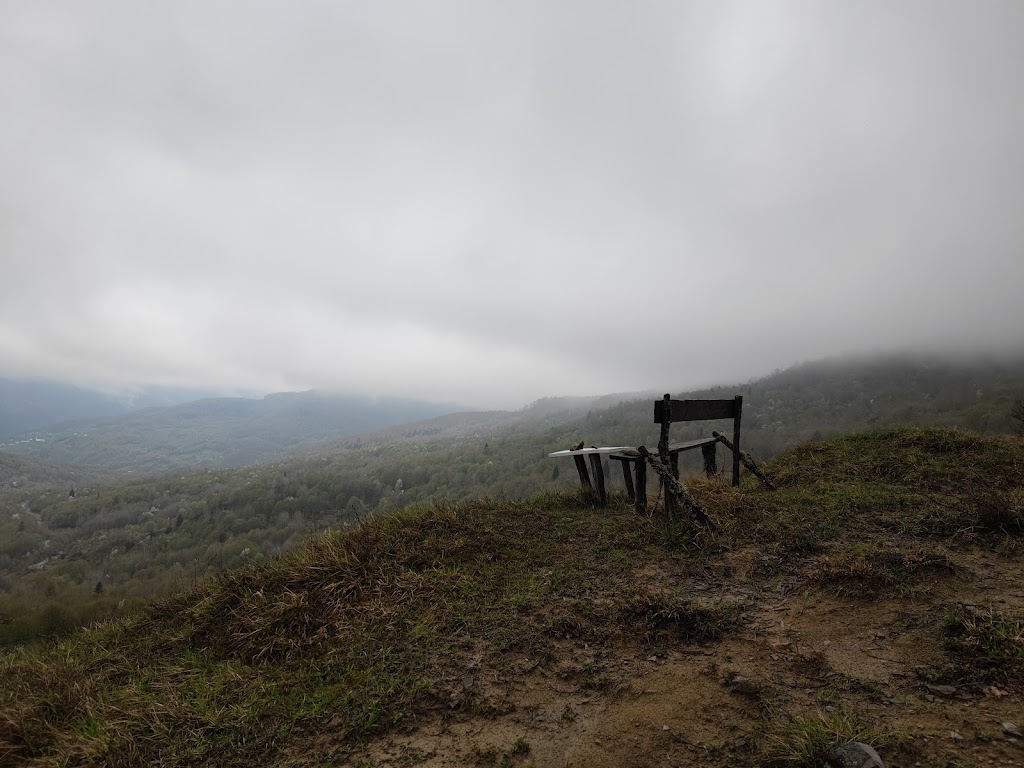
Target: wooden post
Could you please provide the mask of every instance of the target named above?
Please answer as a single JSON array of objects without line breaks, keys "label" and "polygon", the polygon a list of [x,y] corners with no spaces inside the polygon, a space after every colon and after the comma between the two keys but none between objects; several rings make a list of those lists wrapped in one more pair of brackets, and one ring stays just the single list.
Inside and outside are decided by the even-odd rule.
[{"label": "wooden post", "polygon": [[[670,460],[668,447],[671,423],[671,395],[666,393],[663,398],[662,418],[660,425],[660,434],[658,446],[658,456],[664,467],[670,466]],[[663,481],[666,514],[672,517],[675,513],[675,500]]]},{"label": "wooden post", "polygon": [[674,496],[685,505],[697,522],[713,531],[718,529],[707,513],[675,478],[671,474],[671,470],[659,460],[652,455],[644,446],[639,446],[638,450],[642,458],[647,461],[661,478],[669,496]]},{"label": "wooden post", "polygon": [[603,468],[600,454],[590,454],[589,458],[600,507],[607,506],[607,498]]},{"label": "wooden post", "polygon": [[703,458],[704,470],[707,477],[714,477],[717,473],[717,464],[716,453],[717,443],[709,443],[701,447]]},{"label": "wooden post", "polygon": [[636,486],[635,508],[636,514],[646,514],[647,510],[647,492],[646,463],[642,457],[638,456],[635,462],[636,466],[635,474]]},{"label": "wooden post", "polygon": [[739,449],[740,443],[742,404],[743,400],[742,396],[735,396],[735,403],[734,427],[733,436],[733,445],[737,447],[733,450],[733,461],[732,484],[735,488],[739,485],[740,479],[740,467],[741,453]]}]

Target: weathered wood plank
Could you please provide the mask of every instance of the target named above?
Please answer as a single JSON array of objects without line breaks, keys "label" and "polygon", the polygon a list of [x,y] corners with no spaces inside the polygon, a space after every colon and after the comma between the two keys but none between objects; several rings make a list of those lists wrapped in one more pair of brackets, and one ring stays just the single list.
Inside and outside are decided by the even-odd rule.
[{"label": "weathered wood plank", "polygon": [[609,455],[613,453],[621,452],[631,450],[626,446],[611,446],[609,447],[597,447],[573,449],[562,450],[549,453],[548,457],[555,458],[562,457],[592,455],[592,454]]},{"label": "weathered wood plank", "polygon": [[662,425],[665,421],[664,414],[669,413],[671,422],[734,418],[737,412],[737,399],[727,400],[673,400],[667,398],[671,405],[666,405],[666,400],[655,401],[654,422]]},{"label": "weathered wood plank", "polygon": [[703,438],[669,445],[669,453],[675,453],[690,450],[710,444],[713,444],[718,442],[716,438],[711,437],[709,438]]}]

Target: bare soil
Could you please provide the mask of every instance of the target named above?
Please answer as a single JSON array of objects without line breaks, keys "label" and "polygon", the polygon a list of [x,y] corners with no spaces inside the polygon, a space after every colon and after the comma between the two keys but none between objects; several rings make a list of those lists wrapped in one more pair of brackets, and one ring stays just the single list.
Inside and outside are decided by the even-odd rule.
[{"label": "bare soil", "polygon": [[[338,754],[339,764],[391,767],[515,766],[601,768],[632,766],[752,766],[788,764],[785,725],[800,717],[847,713],[867,728],[887,767],[1024,765],[1024,741],[1004,733],[1005,721],[1024,727],[1024,690],[1011,684],[993,685],[977,680],[944,678],[943,618],[954,603],[989,605],[1019,616],[1024,610],[1024,558],[975,548],[945,552],[956,570],[872,600],[832,594],[810,583],[806,575],[815,558],[809,558],[776,579],[754,581],[761,553],[751,548],[727,555],[728,577],[709,584],[648,567],[634,576],[638,584],[684,583],[695,597],[733,601],[745,606],[743,627],[708,645],[638,645],[618,640],[600,648],[566,639],[554,641],[542,659],[506,655],[498,663],[468,660],[462,679],[451,680],[452,706],[422,718],[412,727]],[[472,696],[482,714],[467,714],[459,703]]]}]

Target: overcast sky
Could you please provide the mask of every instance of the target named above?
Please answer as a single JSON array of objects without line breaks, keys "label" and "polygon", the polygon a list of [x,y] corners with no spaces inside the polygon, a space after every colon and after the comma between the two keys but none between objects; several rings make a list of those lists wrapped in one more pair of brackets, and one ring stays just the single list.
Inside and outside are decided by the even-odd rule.
[{"label": "overcast sky", "polygon": [[871,0],[595,2],[159,0],[0,0],[0,376],[43,376],[104,388],[166,383],[254,391],[316,388],[419,397],[478,406],[518,406],[542,395],[673,389],[742,380],[802,360],[842,353],[910,349],[1003,349],[1024,344],[1024,1]]}]

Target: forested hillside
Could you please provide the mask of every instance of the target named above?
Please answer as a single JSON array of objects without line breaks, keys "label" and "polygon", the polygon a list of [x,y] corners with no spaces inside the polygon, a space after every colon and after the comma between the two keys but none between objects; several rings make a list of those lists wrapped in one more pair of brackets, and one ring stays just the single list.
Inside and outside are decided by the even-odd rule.
[{"label": "forested hillside", "polygon": [[[722,479],[694,479],[689,489],[718,525],[711,531],[683,517],[639,516],[621,498],[598,512],[581,494],[547,494],[526,501],[490,500],[422,505],[323,536],[285,556],[230,571],[139,612],[66,639],[0,655],[0,762],[35,766],[97,765],[256,766],[363,765],[369,766],[686,765],[813,768],[832,763],[831,750],[851,739],[875,745],[889,765],[1011,765],[1019,756],[1018,719],[1024,686],[1024,567],[1024,440],[949,429],[886,429],[797,446],[764,465],[779,485],[770,491],[748,476],[739,489]],[[211,515],[179,509],[185,526],[210,524]],[[215,506],[232,498],[214,480],[206,490]],[[154,529],[179,525],[161,510],[153,513]],[[105,593],[87,582],[83,602],[99,602]],[[156,542],[137,544],[149,557],[159,557]],[[253,479],[254,498],[270,492]]]},{"label": "forested hillside", "polygon": [[[221,468],[107,482],[78,471],[7,456],[0,468],[0,613],[9,619],[0,626],[0,640],[17,641],[63,628],[192,583],[197,578],[251,561],[266,560],[298,545],[314,532],[350,525],[363,518],[424,502],[452,502],[479,497],[526,498],[543,492],[574,490],[577,480],[571,463],[549,459],[546,454],[582,440],[589,444],[656,444],[652,397],[621,399],[552,399],[515,412],[456,414],[328,442],[281,461],[243,468]],[[1024,363],[958,364],[934,361],[863,360],[809,363],[737,386],[674,394],[689,397],[744,397],[744,447],[762,461],[797,442],[876,427],[931,424],[966,427],[984,434],[1013,431],[1012,405],[1024,388]],[[708,433],[715,423],[673,426],[674,437]],[[621,489],[621,477],[607,467],[612,489]],[[688,457],[683,470],[694,472],[699,457]],[[189,428],[178,424],[175,435],[185,441]]]}]

